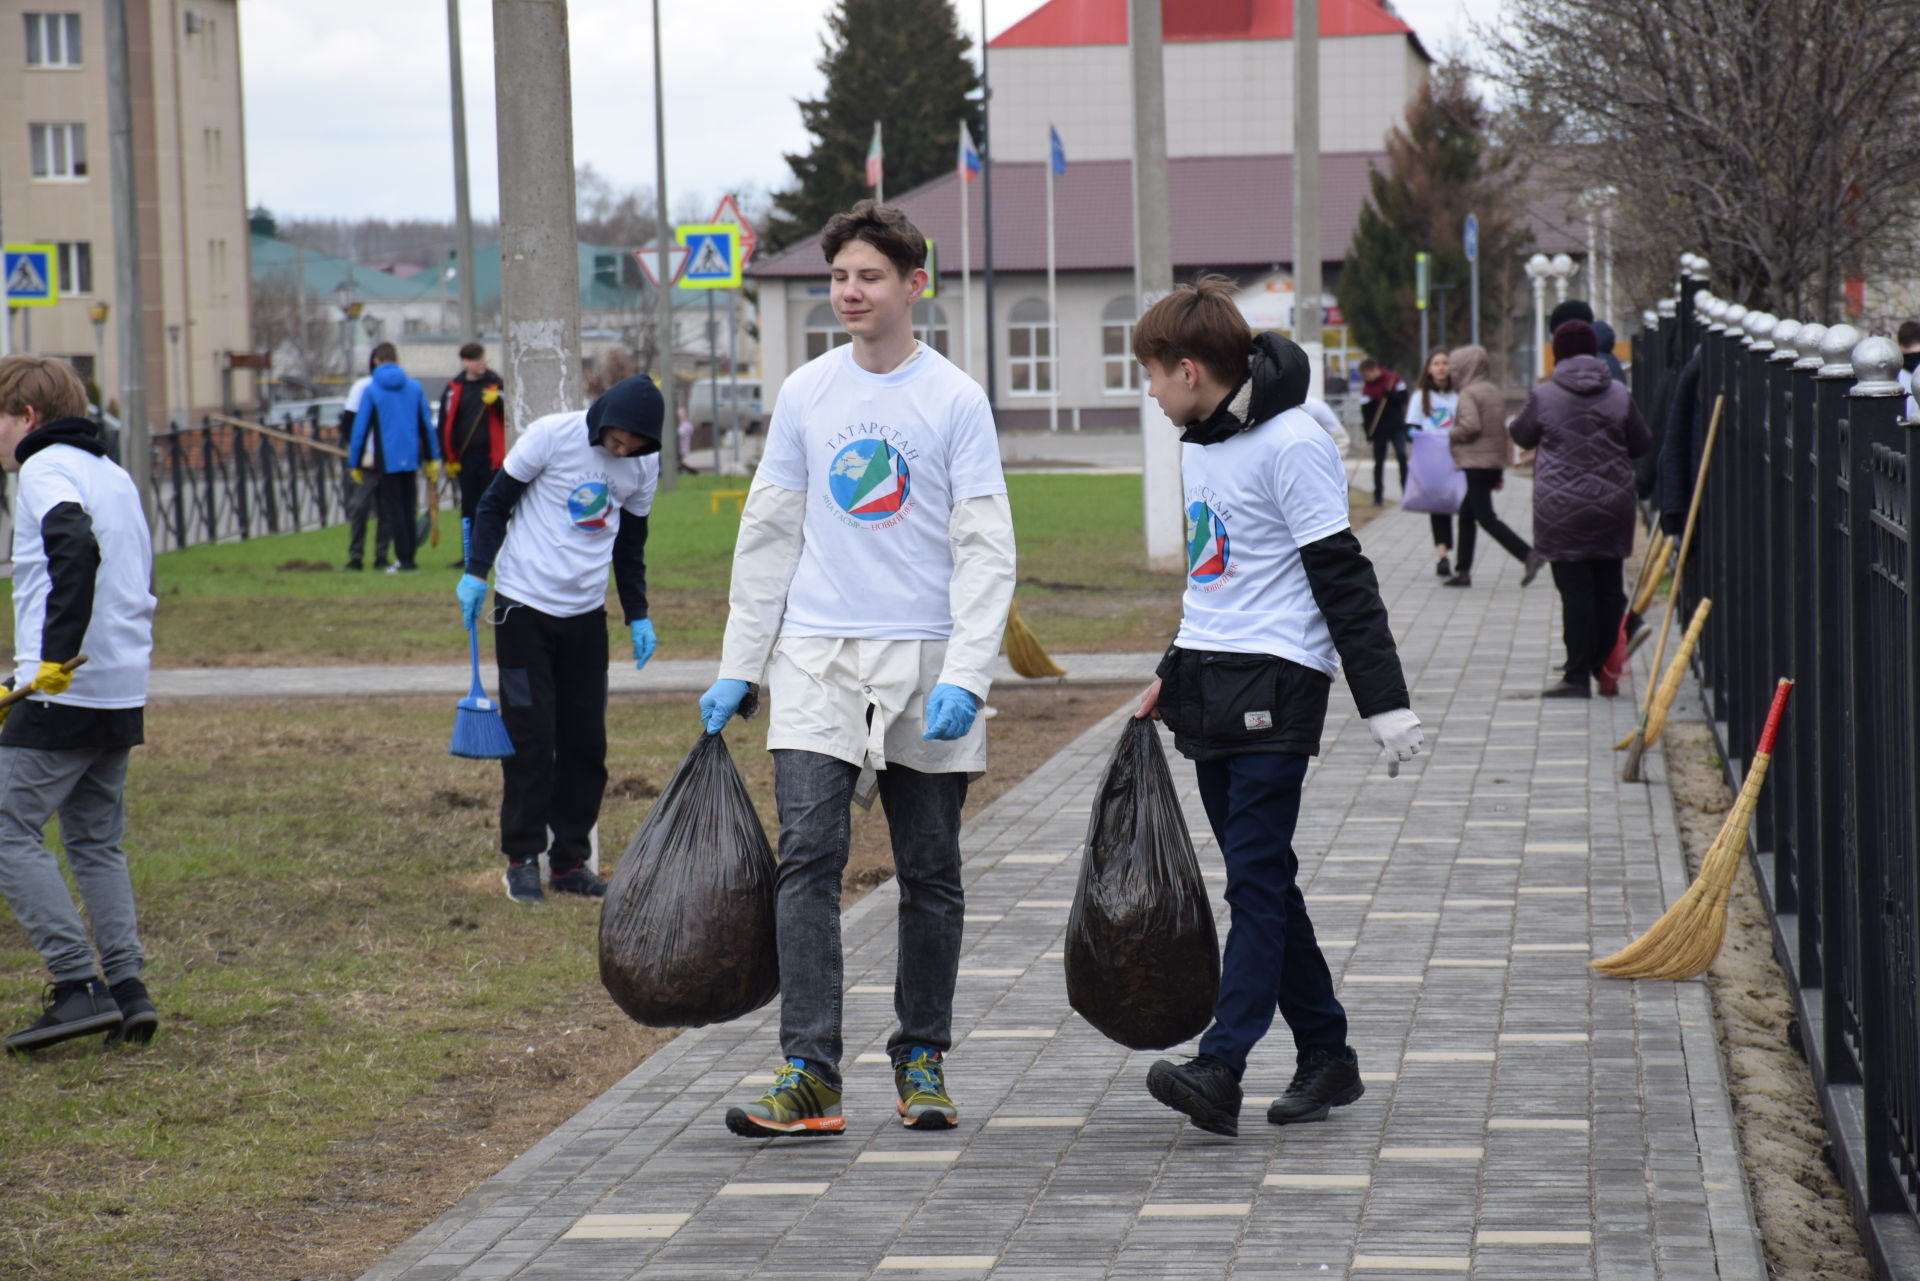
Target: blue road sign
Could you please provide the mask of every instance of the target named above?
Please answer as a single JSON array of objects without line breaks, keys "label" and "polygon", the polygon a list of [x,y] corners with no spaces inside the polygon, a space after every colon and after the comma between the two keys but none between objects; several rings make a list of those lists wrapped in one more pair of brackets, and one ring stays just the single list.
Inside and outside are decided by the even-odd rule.
[{"label": "blue road sign", "polygon": [[58,300],[58,288],[54,266],[55,246],[51,244],[14,244],[5,246],[3,270],[7,303],[12,307],[53,306]]},{"label": "blue road sign", "polygon": [[740,227],[730,224],[693,224],[676,227],[676,237],[687,249],[686,263],[678,282],[681,288],[732,288],[741,285],[743,262],[739,253]]},{"label": "blue road sign", "polygon": [[1477,263],[1479,245],[1479,229],[1476,214],[1469,213],[1465,221],[1463,238],[1465,255],[1469,263]]}]

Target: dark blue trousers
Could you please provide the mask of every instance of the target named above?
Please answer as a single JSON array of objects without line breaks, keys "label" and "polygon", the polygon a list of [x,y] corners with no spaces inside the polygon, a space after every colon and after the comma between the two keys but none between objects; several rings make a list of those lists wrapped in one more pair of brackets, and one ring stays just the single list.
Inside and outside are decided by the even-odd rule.
[{"label": "dark blue trousers", "polygon": [[1276,1008],[1290,1029],[1299,1053],[1318,1048],[1339,1051],[1347,1045],[1347,1022],[1297,884],[1298,861],[1291,844],[1298,817],[1307,757],[1287,754],[1242,754],[1222,760],[1195,762],[1199,791],[1226,865],[1230,923],[1214,1022],[1198,1048],[1243,1072],[1249,1052],[1269,1030]]}]

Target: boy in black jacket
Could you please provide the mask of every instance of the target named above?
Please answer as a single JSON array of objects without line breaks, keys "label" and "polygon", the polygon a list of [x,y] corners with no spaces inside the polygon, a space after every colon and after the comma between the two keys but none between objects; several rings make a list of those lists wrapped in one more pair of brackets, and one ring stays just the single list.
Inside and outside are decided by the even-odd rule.
[{"label": "boy in black jacket", "polygon": [[1318,752],[1332,674],[1340,665],[1374,740],[1391,755],[1390,774],[1423,747],[1373,570],[1348,525],[1347,476],[1331,440],[1300,407],[1308,391],[1311,367],[1299,346],[1269,333],[1255,340],[1233,301],[1234,286],[1222,277],[1205,277],[1162,298],[1136,324],[1132,348],[1149,375],[1148,391],[1172,421],[1182,426],[1189,565],[1181,627],[1137,713],[1165,720],[1180,751],[1194,761],[1201,797],[1226,864],[1231,921],[1213,1025],[1188,1063],[1155,1062],[1147,1077],[1152,1096],[1213,1133],[1236,1135],[1246,1059],[1279,1010],[1296,1040],[1297,1072],[1266,1118],[1277,1125],[1320,1120],[1364,1093],[1345,1018],[1297,883],[1298,861],[1291,846],[1308,758]]}]

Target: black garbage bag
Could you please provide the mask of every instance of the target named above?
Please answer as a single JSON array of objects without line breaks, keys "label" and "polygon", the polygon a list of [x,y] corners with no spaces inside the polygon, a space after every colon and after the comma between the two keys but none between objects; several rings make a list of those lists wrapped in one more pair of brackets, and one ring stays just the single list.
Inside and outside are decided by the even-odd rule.
[{"label": "black garbage bag", "polygon": [[1065,945],[1065,972],[1069,1004],[1103,1035],[1134,1050],[1164,1049],[1193,1038],[1208,1026],[1219,989],[1220,959],[1212,908],[1153,720],[1142,718],[1128,721],[1096,793]]},{"label": "black garbage bag", "polygon": [[692,1027],[738,1018],[768,1003],[779,991],[775,920],[775,858],[748,793],[720,734],[703,734],[675,772],[636,833],[609,883],[600,919],[599,956],[602,983],[622,1010],[643,1026]]}]

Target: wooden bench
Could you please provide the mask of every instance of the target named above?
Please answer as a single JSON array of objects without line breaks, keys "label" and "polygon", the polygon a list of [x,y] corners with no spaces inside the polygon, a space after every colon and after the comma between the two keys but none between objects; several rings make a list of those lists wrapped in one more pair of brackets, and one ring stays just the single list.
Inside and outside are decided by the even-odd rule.
[{"label": "wooden bench", "polygon": [[746,489],[709,490],[709,514],[717,514],[724,503],[731,502],[735,505],[737,514],[743,512],[745,499],[748,493]]}]

